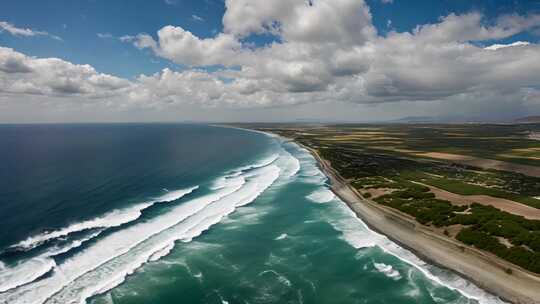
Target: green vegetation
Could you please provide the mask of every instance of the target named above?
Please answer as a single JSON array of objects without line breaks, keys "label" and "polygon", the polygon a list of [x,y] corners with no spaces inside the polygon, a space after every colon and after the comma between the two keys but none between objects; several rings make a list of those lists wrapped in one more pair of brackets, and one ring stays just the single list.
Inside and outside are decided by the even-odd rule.
[{"label": "green vegetation", "polygon": [[[499,210],[490,206],[484,206],[474,203],[471,207],[471,214],[457,216],[455,221],[459,223],[467,223],[469,226],[461,230],[456,237],[456,238],[464,243],[493,253],[498,256],[533,272],[540,273],[540,221],[526,219],[520,216],[510,214]],[[508,246],[500,242],[498,238],[503,238],[509,242]]]},{"label": "green vegetation", "polygon": [[408,214],[416,218],[416,220],[422,224],[427,225],[431,224],[437,227],[448,226],[456,216],[458,212],[463,212],[468,208],[465,206],[455,206],[447,201],[436,199],[435,198],[434,194],[430,193],[428,188],[420,186],[416,186],[405,190],[396,191],[391,194],[384,195],[375,199],[375,201],[381,204],[386,205]]},{"label": "green vegetation", "polygon": [[[514,201],[540,209],[540,187],[540,178],[509,172],[487,170],[435,159],[426,158],[422,153],[429,152],[449,153],[504,161],[540,167],[540,141],[528,139],[529,132],[540,132],[540,125],[361,125],[317,126],[307,127],[295,125],[271,125],[269,130],[318,150],[322,157],[330,161],[334,168],[366,197],[378,203],[398,210],[415,218],[419,223],[439,228],[444,235],[455,238],[465,244],[487,251],[533,272],[540,273],[540,221],[527,219],[487,206],[474,203],[468,206],[458,205],[436,198],[425,185],[436,187],[460,195],[486,195]],[[371,189],[381,189],[384,195],[378,197],[370,193]]]},{"label": "green vegetation", "polygon": [[[419,186],[394,192],[374,199],[379,203],[396,209],[415,217],[418,222],[425,225],[432,225],[438,227],[443,227],[455,225],[461,225],[465,227],[457,234],[456,238],[464,243],[492,253],[517,265],[534,272],[540,273],[540,221],[526,219],[520,216],[510,214],[489,206],[485,206],[475,203],[470,206],[456,206],[447,201],[435,199],[433,194],[426,187]],[[508,245],[502,244],[499,238],[507,239]],[[448,231],[444,230],[446,235],[448,235]]]},{"label": "green vegetation", "polygon": [[431,178],[429,179],[422,180],[423,183],[451,192],[462,195],[487,195],[495,197],[502,198],[522,203],[540,209],[540,201],[531,197],[524,196],[515,192],[509,192],[497,189],[498,188],[489,188],[467,183],[454,179],[439,179]]},{"label": "green vegetation", "polygon": [[323,158],[330,160],[332,164],[345,178],[353,180],[352,184],[357,187],[384,188],[402,189],[410,186],[410,181],[415,181],[430,185],[444,190],[462,195],[487,195],[519,202],[540,209],[540,200],[534,198],[540,195],[540,178],[526,176],[521,174],[506,172],[478,171],[478,169],[465,166],[429,161],[422,161],[386,154],[377,154],[354,150],[335,143],[334,146],[319,147],[319,152]]}]

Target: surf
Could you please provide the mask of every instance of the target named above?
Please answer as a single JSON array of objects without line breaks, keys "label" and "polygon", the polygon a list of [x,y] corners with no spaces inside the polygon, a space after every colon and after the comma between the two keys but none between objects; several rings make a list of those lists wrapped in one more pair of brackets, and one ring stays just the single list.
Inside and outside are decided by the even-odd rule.
[{"label": "surf", "polygon": [[[433,274],[431,269],[437,268],[424,262],[409,251],[390,241],[387,237],[372,230],[342,201],[336,197],[331,198],[337,200],[332,211],[337,212],[331,216],[327,217],[328,222],[337,230],[342,232],[343,239],[356,249],[359,249],[377,246],[385,252],[394,256],[403,262],[413,267],[422,273],[428,279],[440,285],[459,292],[467,298],[475,300],[482,304],[506,303],[500,299],[486,292],[480,288],[455,274],[447,273],[443,276]],[[304,181],[318,186],[318,189],[311,193],[307,198],[316,203],[320,203],[331,196],[328,194],[322,195],[328,191],[325,184],[327,179],[325,176],[323,181],[311,178],[314,176],[324,176],[318,167],[316,161],[307,150],[299,146],[296,146],[298,157],[300,159],[302,168],[306,168],[306,172],[302,172],[298,173],[308,177]],[[374,266],[377,270],[394,279],[402,276],[391,266],[381,263],[377,263]]]},{"label": "surf", "polygon": [[[11,303],[23,303],[27,302],[46,303],[84,302],[87,298],[108,290],[122,283],[126,277],[149,261],[156,261],[165,256],[174,248],[175,241],[189,242],[203,233],[237,208],[251,203],[280,176],[281,169],[272,163],[276,161],[277,157],[273,157],[238,169],[236,174],[222,176],[215,181],[221,185],[209,193],[186,201],[172,208],[166,213],[117,231],[99,240],[94,244],[60,264],[54,266],[54,270],[50,276],[1,294],[0,299]],[[167,194],[155,201],[171,201],[192,192],[197,188],[192,188]],[[53,234],[56,236],[77,229],[69,228]],[[84,223],[72,226],[76,228],[94,226]],[[140,210],[138,206],[131,210]]]},{"label": "surf", "polygon": [[73,233],[96,228],[108,228],[117,227],[121,225],[135,220],[139,218],[144,210],[152,206],[157,203],[175,201],[197,189],[198,185],[194,187],[167,192],[166,194],[151,201],[138,204],[132,206],[124,209],[114,210],[103,215],[92,219],[70,225],[66,227],[57,230],[47,231],[30,237],[9,247],[10,249],[26,251],[37,247],[51,240],[67,236]]}]

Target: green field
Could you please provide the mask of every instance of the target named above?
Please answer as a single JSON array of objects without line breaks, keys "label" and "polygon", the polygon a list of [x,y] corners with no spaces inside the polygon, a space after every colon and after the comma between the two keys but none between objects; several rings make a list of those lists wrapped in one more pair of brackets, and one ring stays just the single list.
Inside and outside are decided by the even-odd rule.
[{"label": "green field", "polygon": [[[247,127],[274,132],[317,150],[323,158],[329,160],[335,169],[366,197],[378,203],[395,209],[415,218],[421,224],[435,227],[448,237],[454,238],[464,243],[493,253],[502,258],[531,271],[540,273],[540,221],[528,219],[496,208],[475,203],[464,206],[449,201],[436,198],[429,188],[418,184],[428,185],[460,195],[483,195],[505,199],[540,209],[540,185],[540,178],[513,172],[493,170],[466,165],[457,161],[428,158],[421,153],[435,152],[456,154],[484,159],[490,159],[530,166],[530,168],[540,167],[540,141],[529,139],[530,132],[540,132],[540,125],[422,125],[311,125],[259,125]],[[376,197],[372,197],[373,189],[387,191]]]}]

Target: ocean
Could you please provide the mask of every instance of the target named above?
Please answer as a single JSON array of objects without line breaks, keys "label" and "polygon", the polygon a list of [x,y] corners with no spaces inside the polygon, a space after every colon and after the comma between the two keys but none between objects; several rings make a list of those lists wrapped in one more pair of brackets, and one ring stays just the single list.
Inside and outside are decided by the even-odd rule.
[{"label": "ocean", "polygon": [[216,303],[221,304],[244,303],[501,303],[503,302],[449,271],[427,264],[381,235],[368,229],[328,187],[328,182],[309,153],[294,143],[269,134],[232,128],[183,124],[89,124],[53,125],[0,125],[0,303]]}]

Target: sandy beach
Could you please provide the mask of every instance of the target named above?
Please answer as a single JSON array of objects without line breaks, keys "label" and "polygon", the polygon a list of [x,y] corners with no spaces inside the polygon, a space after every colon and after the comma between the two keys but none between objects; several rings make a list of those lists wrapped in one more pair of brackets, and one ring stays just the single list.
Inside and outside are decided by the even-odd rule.
[{"label": "sandy beach", "polygon": [[328,162],[320,157],[316,150],[303,146],[311,152],[318,162],[321,168],[330,180],[332,191],[338,196],[372,229],[385,235],[393,241],[410,250],[424,260],[438,266],[450,269],[491,293],[500,297],[504,300],[514,303],[540,303],[540,277],[534,274],[501,259],[492,254],[475,249],[445,236],[426,226],[421,225],[409,217],[395,210],[377,204],[362,197],[360,193],[350,186]]}]

